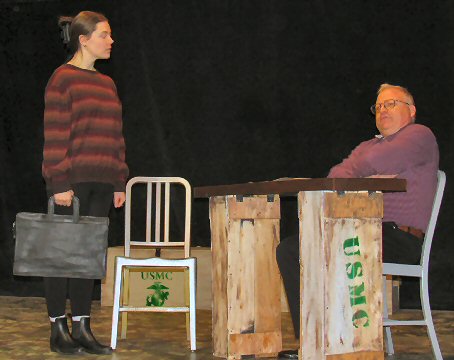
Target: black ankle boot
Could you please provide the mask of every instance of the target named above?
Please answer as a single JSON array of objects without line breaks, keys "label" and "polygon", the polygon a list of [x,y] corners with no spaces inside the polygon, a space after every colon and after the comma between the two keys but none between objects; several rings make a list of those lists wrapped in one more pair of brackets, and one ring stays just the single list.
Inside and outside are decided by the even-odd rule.
[{"label": "black ankle boot", "polygon": [[50,347],[51,351],[63,354],[78,354],[83,353],[83,347],[72,338],[69,332],[67,321],[66,317],[64,318],[56,318],[55,322],[51,322],[51,328]]},{"label": "black ankle boot", "polygon": [[90,328],[90,317],[82,317],[80,321],[72,321],[72,335],[75,340],[84,348],[85,352],[92,353],[90,354],[108,355],[112,353],[111,347],[100,344],[95,338]]}]

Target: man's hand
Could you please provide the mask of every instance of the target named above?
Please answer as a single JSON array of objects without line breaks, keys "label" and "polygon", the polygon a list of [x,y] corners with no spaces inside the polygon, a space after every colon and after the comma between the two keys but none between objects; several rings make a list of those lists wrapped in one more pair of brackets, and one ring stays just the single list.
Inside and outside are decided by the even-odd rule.
[{"label": "man's hand", "polygon": [[72,196],[73,198],[74,194],[73,190],[69,190],[69,191],[54,194],[54,200],[57,205],[66,206],[71,206],[72,200]]},{"label": "man's hand", "polygon": [[126,198],[125,193],[126,192],[114,192],[114,207],[117,208],[122,207],[124,203]]}]

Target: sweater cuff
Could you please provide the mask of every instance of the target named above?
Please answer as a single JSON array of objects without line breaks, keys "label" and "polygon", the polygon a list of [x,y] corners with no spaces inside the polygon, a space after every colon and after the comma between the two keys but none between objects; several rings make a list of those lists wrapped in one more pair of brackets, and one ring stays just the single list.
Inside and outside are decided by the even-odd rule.
[{"label": "sweater cuff", "polygon": [[66,181],[62,182],[52,182],[51,189],[53,194],[56,194],[65,192],[71,190],[71,185]]},{"label": "sweater cuff", "polygon": [[114,186],[114,192],[124,192],[126,191],[126,187],[125,183],[121,182],[119,183],[115,183]]}]

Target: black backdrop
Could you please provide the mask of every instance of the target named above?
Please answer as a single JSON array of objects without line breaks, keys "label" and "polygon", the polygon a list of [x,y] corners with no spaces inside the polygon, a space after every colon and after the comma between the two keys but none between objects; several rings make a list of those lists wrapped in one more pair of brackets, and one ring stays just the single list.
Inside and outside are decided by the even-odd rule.
[{"label": "black backdrop", "polygon": [[[43,92],[49,76],[65,59],[56,20],[58,15],[73,15],[82,10],[102,11],[110,20],[115,42],[111,61],[98,63],[97,68],[115,79],[124,108],[124,132],[131,175],[184,176],[194,186],[274,179],[280,177],[324,177],[331,166],[346,156],[355,145],[375,134],[374,118],[368,113],[368,108],[374,101],[376,88],[383,82],[405,85],[413,92],[418,110],[417,121],[430,126],[438,139],[441,155],[440,167],[447,172],[448,183],[435,237],[431,265],[431,298],[434,309],[454,309],[453,286],[454,268],[453,261],[453,175],[454,138],[452,97],[454,53],[453,32],[454,3],[450,1],[365,1],[206,0],[26,1],[0,0],[0,118],[0,294],[23,295],[42,295],[39,279],[14,278],[12,274],[13,242],[10,230],[16,211],[45,211],[46,195],[41,175]],[[204,200],[195,200],[193,206],[192,238],[195,245],[209,246],[208,202]],[[297,232],[296,203],[294,199],[284,199],[283,204],[282,236]],[[111,210],[110,245],[122,245],[124,214],[122,210]],[[414,290],[413,295],[403,297],[403,307],[418,307],[418,293]]]}]

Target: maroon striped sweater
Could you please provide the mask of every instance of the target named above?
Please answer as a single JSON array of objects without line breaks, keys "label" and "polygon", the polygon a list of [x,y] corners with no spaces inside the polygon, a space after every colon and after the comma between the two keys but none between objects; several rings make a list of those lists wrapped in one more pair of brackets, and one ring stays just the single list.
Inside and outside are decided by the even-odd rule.
[{"label": "maroon striped sweater", "polygon": [[128,172],[128,168],[125,162],[125,145],[122,133],[122,108],[115,85],[111,78],[96,71],[85,70],[68,64],[64,64],[55,70],[48,83],[45,92],[44,131],[44,145],[42,171],[48,188],[55,193],[63,192],[71,189],[71,184],[86,182],[94,182],[109,183],[114,186],[114,191],[124,191]]}]

